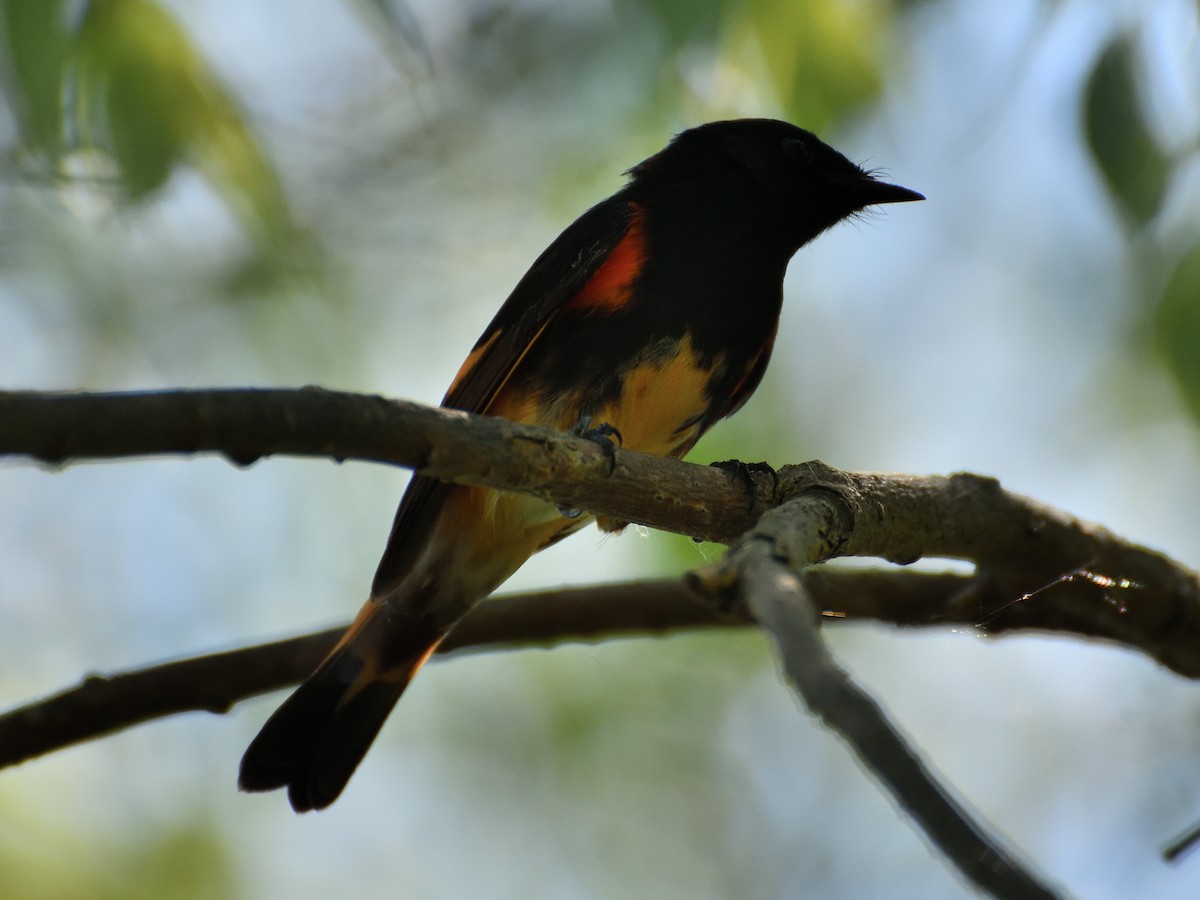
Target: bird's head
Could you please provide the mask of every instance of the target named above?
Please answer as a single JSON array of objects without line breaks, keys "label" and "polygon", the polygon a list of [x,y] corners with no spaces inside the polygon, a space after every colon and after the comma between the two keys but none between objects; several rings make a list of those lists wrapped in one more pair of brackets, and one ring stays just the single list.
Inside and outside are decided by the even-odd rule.
[{"label": "bird's head", "polygon": [[725,215],[731,210],[764,224],[783,239],[791,253],[840,220],[875,205],[925,199],[920,193],[881,180],[871,171],[865,170],[806,130],[781,121],[766,119],[742,119],[709,123],[679,133],[665,149],[631,169],[632,186],[694,196],[698,207],[718,210]]}]

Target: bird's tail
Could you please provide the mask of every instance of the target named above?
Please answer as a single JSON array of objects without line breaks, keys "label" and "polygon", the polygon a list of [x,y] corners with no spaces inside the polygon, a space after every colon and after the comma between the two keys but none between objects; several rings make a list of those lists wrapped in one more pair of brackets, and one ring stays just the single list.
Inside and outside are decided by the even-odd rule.
[{"label": "bird's tail", "polygon": [[298,812],[325,808],[338,797],[369,748],[403,691],[446,634],[447,629],[415,615],[406,623],[404,611],[368,602],[344,636],[321,664],[271,716],[243,755],[238,782],[242,791],[266,791],[286,787],[291,805]]}]

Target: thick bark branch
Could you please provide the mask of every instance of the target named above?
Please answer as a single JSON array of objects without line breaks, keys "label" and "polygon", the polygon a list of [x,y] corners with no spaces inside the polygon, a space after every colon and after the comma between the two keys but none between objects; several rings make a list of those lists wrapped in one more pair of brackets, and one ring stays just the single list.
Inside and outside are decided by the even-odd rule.
[{"label": "thick bark branch", "polygon": [[843,506],[850,524],[831,545],[831,556],[873,556],[901,563],[924,557],[952,557],[977,562],[982,577],[943,614],[945,621],[971,621],[994,630],[1034,628],[1107,638],[1135,647],[1182,675],[1200,678],[1200,585],[1194,572],[1166,558],[1036,502],[1003,491],[995,480],[969,475],[931,477],[841,472],[816,463],[782,468],[777,481],[759,474],[743,482],[720,470],[618,450],[610,473],[608,456],[592,441],[495,419],[374,397],[305,388],[296,390],[221,390],[118,394],[0,392],[0,455],[25,456],[55,465],[72,461],[152,454],[217,452],[242,465],[273,454],[359,459],[410,466],[437,478],[529,493],[609,517],[728,544],[752,527],[765,510],[800,492],[816,491]]},{"label": "thick bark branch", "polygon": [[945,613],[954,621],[969,617],[984,629],[1033,628],[1102,637],[1139,649],[1165,666],[1190,678],[1200,677],[1200,582],[1195,572],[1158,553],[1122,540],[1103,528],[1079,520],[1030,499],[1004,491],[995,479],[966,474],[922,477],[874,473],[845,473],[816,462],[781,469],[778,492],[781,499],[809,494],[829,505],[832,525],[827,538],[829,557],[873,556],[904,564],[926,556],[973,560],[979,576]]},{"label": "thick bark branch", "polygon": [[382,462],[414,468],[429,476],[456,483],[488,486],[532,494],[566,506],[726,544],[751,525],[770,500],[769,492],[751,509],[744,484],[715,469],[618,450],[616,466],[596,442],[501,419],[424,406],[412,402],[309,388],[289,390],[188,390],[153,393],[69,394],[0,391],[0,454],[25,456],[50,464],[155,454],[218,453],[240,466],[275,454]]}]

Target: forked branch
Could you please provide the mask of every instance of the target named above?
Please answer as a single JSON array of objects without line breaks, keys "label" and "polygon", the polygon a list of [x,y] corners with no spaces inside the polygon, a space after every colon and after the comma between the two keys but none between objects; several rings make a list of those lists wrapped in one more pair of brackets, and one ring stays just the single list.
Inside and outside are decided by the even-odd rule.
[{"label": "forked branch", "polygon": [[[1049,630],[1123,643],[1190,677],[1200,677],[1200,586],[1195,573],[1165,557],[1032,501],[1003,491],[995,480],[976,476],[925,477],[843,472],[815,463],[786,467],[773,477],[750,472],[744,480],[710,468],[618,450],[613,461],[594,442],[501,420],[372,397],[307,388],[298,390],[230,390],[121,394],[0,393],[0,455],[21,456],[54,465],[105,458],[159,454],[219,453],[241,466],[275,454],[366,460],[407,466],[446,481],[525,492],[565,506],[735,546],[721,564],[691,576],[691,589],[709,600],[708,607],[691,602],[677,584],[622,585],[491,604],[455,632],[462,644],[494,646],[658,632],[723,624],[714,607],[766,628],[779,649],[786,673],[814,711],[842,735],[963,873],[998,897],[1052,895],[952,802],[867,696],[834,664],[815,627],[817,612],[878,618],[905,624],[969,623],[995,633],[1018,628]],[[334,639],[327,633],[159,666],[107,679],[90,679],[75,689],[0,717],[0,765],[180,709],[224,710],[241,697],[293,683],[304,675]],[[810,566],[840,556],[868,556],[904,564],[927,556],[973,561],[975,576],[931,576],[908,572],[824,573]],[[208,685],[204,692],[180,690],[183,683]]]}]

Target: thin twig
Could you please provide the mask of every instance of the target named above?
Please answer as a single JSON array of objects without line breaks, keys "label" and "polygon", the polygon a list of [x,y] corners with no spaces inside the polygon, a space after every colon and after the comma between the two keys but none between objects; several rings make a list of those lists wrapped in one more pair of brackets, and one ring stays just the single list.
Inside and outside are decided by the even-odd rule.
[{"label": "thin twig", "polygon": [[765,515],[759,525],[717,565],[696,575],[692,584],[727,600],[735,597],[772,638],[788,679],[811,711],[840,736],[954,866],[980,888],[999,898],[1052,898],[1057,895],[972,819],[972,815],[945,790],[872,698],[864,692],[834,660],[818,629],[818,609],[809,602],[796,571],[831,555],[844,528],[845,508],[816,493],[796,498]]},{"label": "thin twig", "polygon": [[[243,699],[297,684],[314,669],[349,623],[334,628],[281,640],[169,661],[105,675],[91,675],[72,687],[0,714],[0,768],[166,716],[195,711],[223,713]],[[699,603],[678,578],[573,588],[497,597],[479,607],[440,647],[439,655],[478,650],[496,650],[655,635],[706,628],[746,626],[753,623],[745,613],[721,614]],[[964,576],[913,572],[824,571],[809,574],[813,596],[826,599],[826,609],[837,618],[879,618],[894,603],[900,624],[919,624],[913,613],[924,609],[923,624],[941,620],[941,613],[969,582]]]}]

